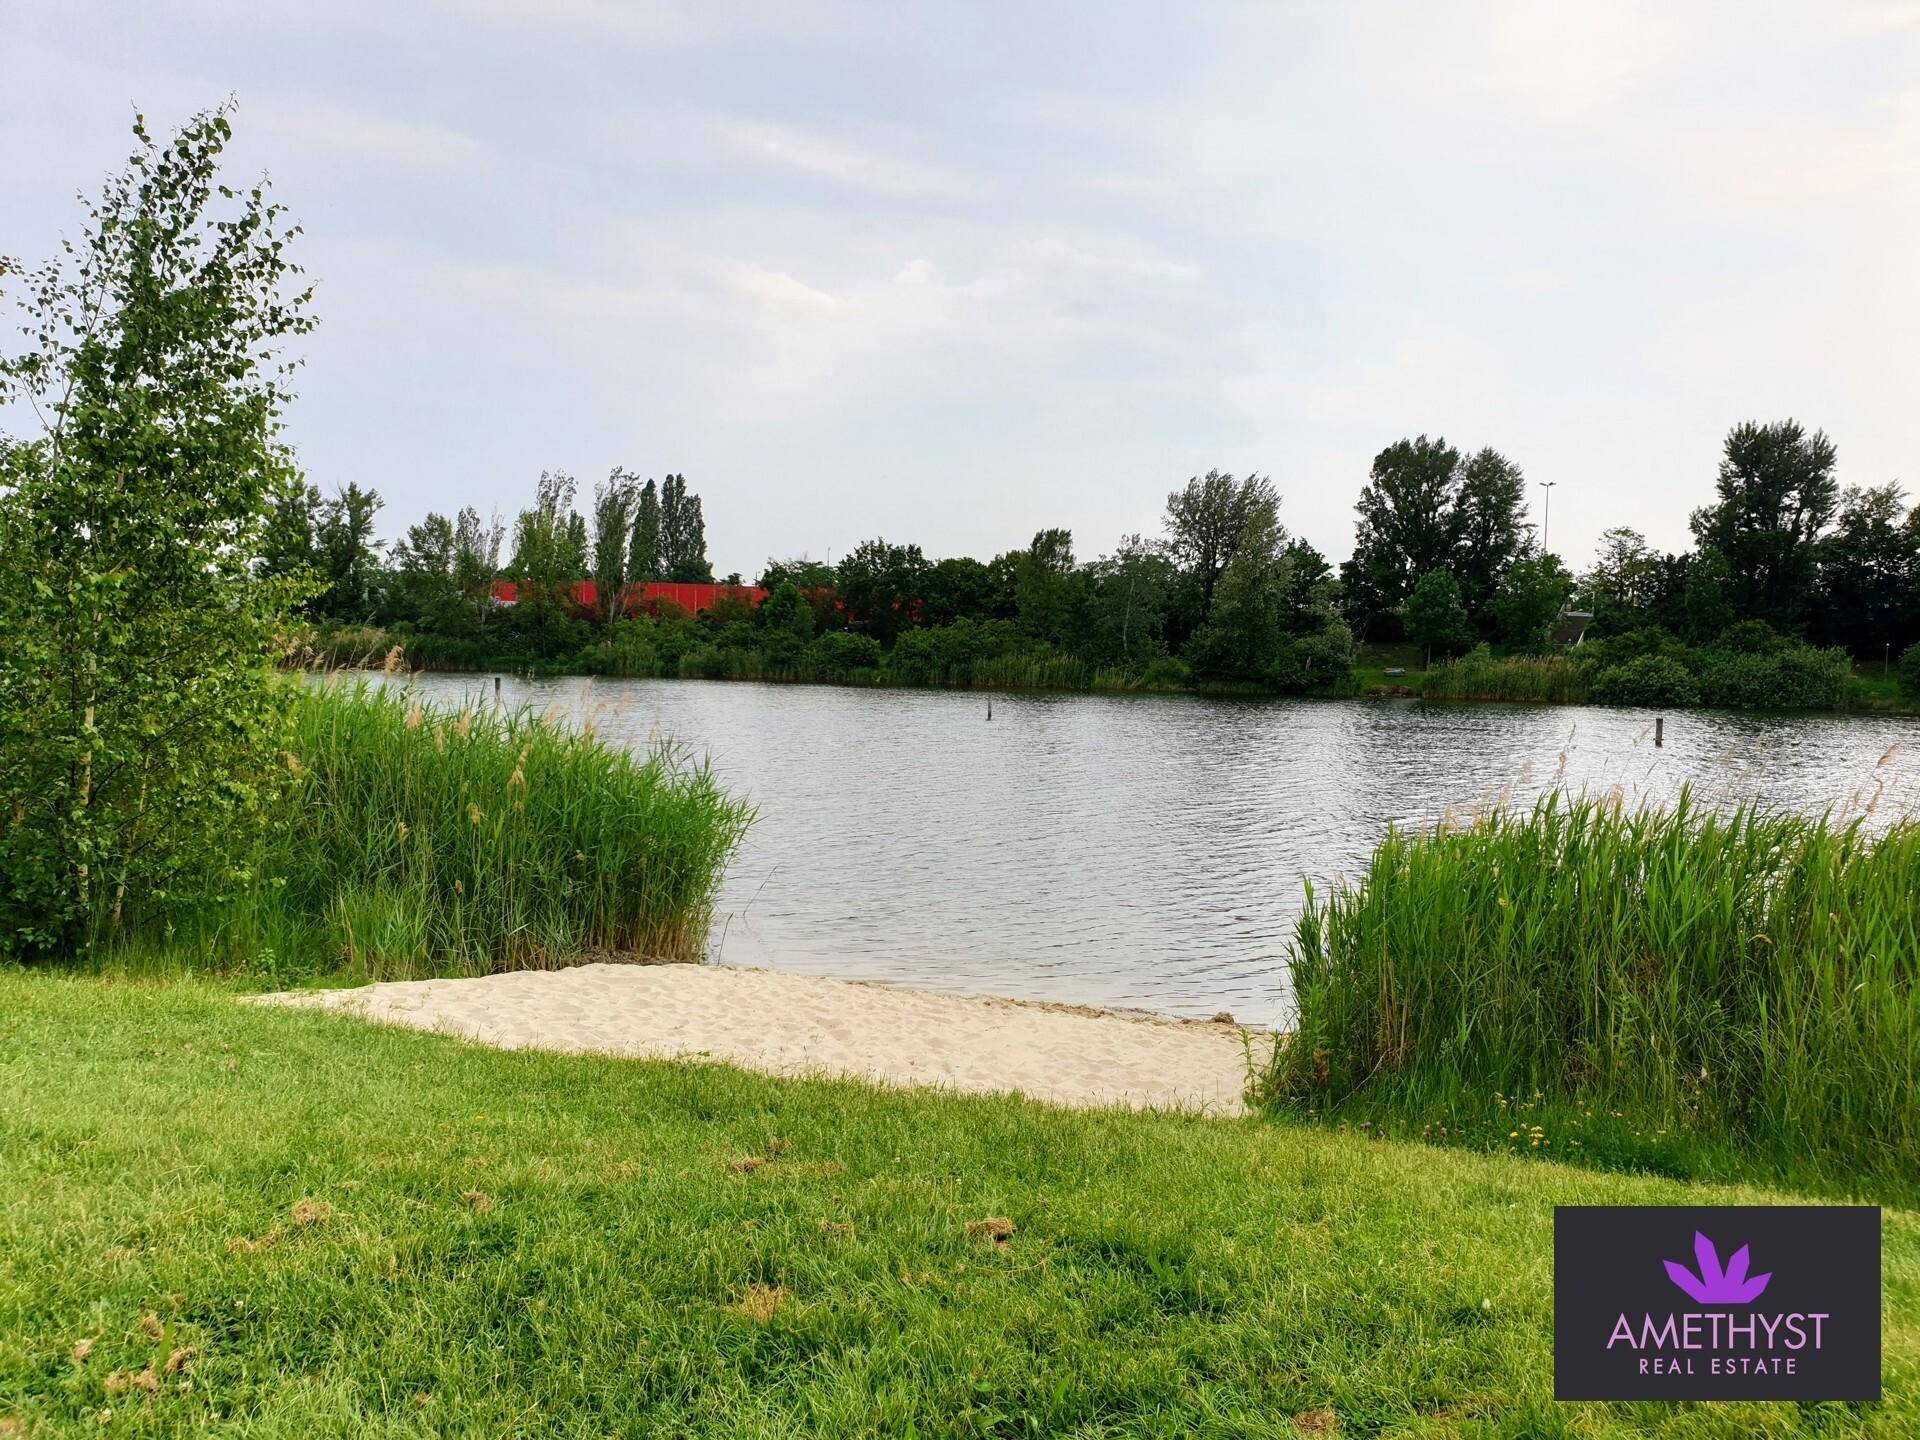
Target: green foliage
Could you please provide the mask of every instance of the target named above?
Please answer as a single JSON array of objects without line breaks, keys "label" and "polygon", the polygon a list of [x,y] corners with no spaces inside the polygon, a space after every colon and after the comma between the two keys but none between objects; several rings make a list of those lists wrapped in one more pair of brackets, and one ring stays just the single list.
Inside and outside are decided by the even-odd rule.
[{"label": "green foliage", "polygon": [[1847,704],[1851,679],[1849,660],[1841,649],[1819,650],[1777,633],[1762,622],[1749,620],[1724,628],[1707,648],[1694,650],[1666,631],[1651,627],[1589,643],[1577,652],[1580,663],[1593,678],[1589,693],[1597,703],[1640,706],[1701,704],[1730,708],[1840,708]]},{"label": "green foliage", "polygon": [[1293,1106],[1323,1107],[1350,1099],[1368,1113],[1443,1114],[1500,1094],[1630,1113],[1636,1122],[1754,1147],[1777,1163],[1815,1168],[1850,1186],[1920,1171],[1920,993],[1910,981],[1920,966],[1912,898],[1920,891],[1920,824],[1904,822],[1875,838],[1859,827],[1755,812],[1701,813],[1684,798],[1673,811],[1629,811],[1597,801],[1548,797],[1526,812],[1497,811],[1466,827],[1388,836],[1356,883],[1310,899],[1290,951],[1299,1029],[1268,1075],[1268,1094]]},{"label": "green foliage", "polygon": [[[1279,494],[1269,478],[1251,474],[1239,481],[1230,473],[1211,471],[1203,477],[1196,477],[1167,497],[1165,551],[1180,575],[1176,601],[1181,637],[1196,632],[1212,619],[1216,590],[1237,562],[1245,574],[1263,575],[1288,537],[1278,521]],[[1233,655],[1216,639],[1209,663],[1196,665],[1197,671],[1226,664],[1232,670],[1257,672],[1265,662],[1258,656]]]},{"label": "green foliage", "polygon": [[838,564],[835,584],[850,621],[878,643],[888,643],[910,624],[928,564],[918,545],[894,545],[879,537],[860,544]]},{"label": "green foliage", "polygon": [[658,562],[664,580],[681,583],[710,583],[715,579],[707,557],[704,521],[701,498],[688,490],[685,475],[668,474],[659,489]]},{"label": "green foliage", "polygon": [[520,512],[515,522],[513,554],[507,571],[519,584],[519,609],[548,608],[564,609],[568,603],[573,583],[585,575],[587,560],[584,547],[576,538],[574,524],[579,518],[573,510],[578,485],[565,471],[543,471],[537,483],[534,504]]},{"label": "green foliage", "polygon": [[[926,626],[943,627],[962,619],[979,620],[1010,620],[1016,613],[1013,564],[990,565],[969,557],[950,557],[933,564],[919,577],[920,617]],[[831,571],[821,583],[830,586],[834,583]]]},{"label": "green foliage", "polygon": [[1591,682],[1590,696],[1596,703],[1619,706],[1691,706],[1700,702],[1699,686],[1682,662],[1664,655],[1642,655],[1600,671]]},{"label": "green foliage", "polygon": [[1149,662],[1141,674],[1138,688],[1150,690],[1177,690],[1189,687],[1194,679],[1191,667],[1178,657],[1160,656]]},{"label": "green foliage", "polygon": [[636,578],[628,567],[634,543],[639,496],[639,478],[616,466],[605,481],[596,484],[592,514],[591,569],[601,618],[609,622],[623,615],[629,581]]},{"label": "green foliage", "polygon": [[1881,659],[1920,637],[1920,509],[1910,509],[1900,485],[1891,482],[1881,487],[1851,487],[1843,493],[1835,528],[1818,542],[1818,590],[1814,604],[1814,633],[1822,643],[1841,646],[1864,658]]},{"label": "green foliage", "polygon": [[1016,654],[1033,652],[1038,647],[1008,621],[977,622],[963,619],[946,626],[907,630],[886,657],[888,675],[900,683],[968,686],[986,666]]},{"label": "green foliage", "polygon": [[1021,629],[1039,640],[1062,645],[1080,631],[1086,594],[1085,579],[1075,565],[1070,531],[1054,528],[1037,532],[1027,550],[1018,555],[1015,567],[1015,608]]},{"label": "green foliage", "polygon": [[661,509],[659,487],[654,480],[648,479],[635,491],[633,499],[633,524],[627,562],[628,577],[634,583],[644,585],[664,578],[661,551]]},{"label": "green foliage", "polygon": [[1734,599],[1735,585],[1727,558],[1717,550],[1703,549],[1682,562],[1680,568],[1683,577],[1677,606],[1679,631],[1689,640],[1702,643],[1723,632],[1741,616],[1741,612]]},{"label": "green foliage", "polygon": [[1593,613],[1592,635],[1596,638],[1618,635],[1655,624],[1655,609],[1665,597],[1668,579],[1664,558],[1650,548],[1644,536],[1630,527],[1618,526],[1604,532],[1594,566],[1578,578],[1574,604]]},{"label": "green foliage", "polygon": [[1692,524],[1700,550],[1724,557],[1726,594],[1734,617],[1762,619],[1782,629],[1798,627],[1812,606],[1819,556],[1818,539],[1834,513],[1838,495],[1835,445],[1821,432],[1808,433],[1797,421],[1789,420],[1772,424],[1744,423],[1729,431],[1717,479],[1717,502],[1694,513]]},{"label": "green foliage", "polygon": [[790,580],[784,580],[771,589],[755,614],[755,623],[769,636],[787,636],[802,644],[811,639],[815,629],[814,614],[798,587]]},{"label": "green foliage", "polygon": [[1572,589],[1572,579],[1557,556],[1535,555],[1515,561],[1506,569],[1484,611],[1493,638],[1509,651],[1529,655],[1544,655],[1550,647],[1550,632]]},{"label": "green foliage", "polygon": [[1897,670],[1900,693],[1908,699],[1920,701],[1920,641],[1905,650],[1900,657]]},{"label": "green foliage", "polygon": [[379,584],[381,543],[374,538],[374,518],[383,504],[378,494],[351,481],[319,505],[316,518],[315,543],[320,589],[311,602],[311,608],[321,614],[342,621],[362,620],[374,613]]},{"label": "green foliage", "polygon": [[320,558],[317,535],[324,500],[319,489],[290,468],[277,478],[269,497],[269,510],[259,545],[258,569],[263,575],[297,580],[307,590],[309,601],[319,587]]},{"label": "green foliage", "polygon": [[285,691],[268,672],[274,640],[295,586],[261,573],[269,495],[291,490],[291,462],[275,440],[290,367],[279,346],[311,328],[286,245],[294,233],[262,185],[236,194],[216,178],[230,124],[222,111],[194,117],[171,142],[157,143],[138,119],[130,167],[110,180],[63,258],[30,273],[5,261],[0,276],[14,278],[28,348],[0,359],[0,399],[42,427],[30,436],[0,443],[0,900],[0,955],[81,951],[104,935],[176,918],[245,882],[232,861],[278,792],[272,765],[284,719]]},{"label": "green foliage", "polygon": [[1403,622],[1408,639],[1432,655],[1456,653],[1467,648],[1471,640],[1467,614],[1457,582],[1445,570],[1434,570],[1422,577],[1402,607]]},{"label": "green foliage", "polygon": [[1519,469],[1491,448],[1467,458],[1444,440],[1423,436],[1391,445],[1377,456],[1358,502],[1354,553],[1342,570],[1349,616],[1362,631],[1398,615],[1423,577],[1440,570],[1453,574],[1469,616],[1477,619],[1510,565],[1527,551],[1529,529],[1525,523],[1525,480]]},{"label": "green foliage", "polygon": [[860,671],[879,667],[882,652],[879,643],[868,635],[847,631],[830,631],[817,637],[808,649],[808,660],[819,673],[834,677],[844,677]]},{"label": "green foliage", "polygon": [[1851,669],[1846,653],[1837,649],[1823,651],[1791,642],[1768,653],[1717,650],[1704,655],[1698,671],[1701,703],[1717,707],[1775,709],[1838,708],[1844,703]]},{"label": "green foliage", "polygon": [[[1457,577],[1468,616],[1478,619],[1507,581],[1510,569],[1522,560],[1530,544],[1531,527],[1526,524],[1526,480],[1519,467],[1488,446],[1465,460],[1460,469],[1450,520],[1455,536],[1447,569]],[[1548,574],[1564,569],[1550,556]]]},{"label": "green foliage", "polygon": [[[1253,682],[1262,680],[1280,663],[1289,641],[1280,628],[1282,609],[1291,571],[1278,542],[1285,537],[1267,533],[1245,539],[1215,587],[1210,612],[1191,637],[1183,653],[1200,679],[1218,682]],[[1283,683],[1293,667],[1285,663],[1279,670]]]},{"label": "green foliage", "polygon": [[1604,670],[1644,656],[1657,656],[1673,660],[1687,667],[1693,663],[1694,652],[1668,630],[1655,626],[1646,626],[1627,632],[1588,642],[1579,648],[1577,656],[1583,664],[1596,671]]},{"label": "green foliage", "polygon": [[1344,620],[1332,614],[1327,620],[1325,628],[1314,633],[1301,634],[1291,640],[1292,649],[1310,686],[1346,680],[1356,655],[1356,645],[1351,631]]},{"label": "green foliage", "polygon": [[1721,652],[1746,656],[1770,656],[1794,644],[1763,621],[1750,619],[1738,622],[1722,631],[1713,643],[1713,648]]}]

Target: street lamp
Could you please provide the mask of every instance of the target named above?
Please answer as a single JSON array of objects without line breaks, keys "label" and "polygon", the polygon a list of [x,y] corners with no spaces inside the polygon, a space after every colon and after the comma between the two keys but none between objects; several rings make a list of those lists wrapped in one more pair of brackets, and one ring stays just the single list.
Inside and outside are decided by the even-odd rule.
[{"label": "street lamp", "polygon": [[1551,490],[1557,482],[1549,480],[1544,482],[1539,482],[1541,488],[1546,492],[1543,505],[1543,520],[1541,536],[1542,552],[1547,553],[1550,515]]}]

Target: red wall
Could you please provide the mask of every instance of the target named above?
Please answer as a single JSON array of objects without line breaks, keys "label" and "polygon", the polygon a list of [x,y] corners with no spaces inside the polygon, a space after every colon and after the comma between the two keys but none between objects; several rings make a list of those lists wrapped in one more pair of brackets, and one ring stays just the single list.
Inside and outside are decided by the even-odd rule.
[{"label": "red wall", "polygon": [[[647,601],[657,600],[668,601],[694,614],[707,610],[722,596],[733,595],[756,607],[766,598],[768,592],[758,587],[654,582],[634,589],[627,599],[625,608],[630,611],[636,610]],[[575,607],[597,611],[599,607],[597,584],[591,580],[574,581],[571,597]],[[491,595],[497,603],[511,605],[518,601],[518,587],[515,581],[497,579],[492,582]]]}]

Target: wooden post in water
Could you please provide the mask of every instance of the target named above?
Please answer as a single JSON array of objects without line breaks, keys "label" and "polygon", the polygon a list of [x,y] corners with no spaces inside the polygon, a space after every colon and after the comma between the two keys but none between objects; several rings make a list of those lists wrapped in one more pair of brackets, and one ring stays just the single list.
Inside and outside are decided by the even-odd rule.
[{"label": "wooden post in water", "polygon": [[497,673],[494,677],[495,698],[496,706],[500,703],[502,681],[500,676]]},{"label": "wooden post in water", "polygon": [[1664,717],[1657,717],[1655,723],[1654,742],[1656,749],[1663,746]]}]

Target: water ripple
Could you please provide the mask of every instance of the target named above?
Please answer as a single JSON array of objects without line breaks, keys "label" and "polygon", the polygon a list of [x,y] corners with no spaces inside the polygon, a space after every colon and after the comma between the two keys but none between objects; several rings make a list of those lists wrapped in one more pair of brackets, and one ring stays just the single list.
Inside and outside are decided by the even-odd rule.
[{"label": "water ripple", "polygon": [[[1275,1022],[1286,1015],[1284,951],[1304,888],[1358,868],[1389,824],[1419,825],[1508,796],[1524,799],[1560,783],[1664,800],[1689,781],[1708,804],[1756,800],[1807,811],[1874,805],[1876,821],[1920,801],[1914,752],[1898,748],[1915,727],[1895,718],[1684,713],[1668,717],[1665,748],[1652,748],[1652,712],[1387,702],[1239,702],[1179,697],[995,696],[990,724],[983,694],[711,682],[565,680],[505,683],[504,701],[592,716],[602,738],[635,747],[668,735],[709,756],[727,786],[759,806],[759,819],[724,883],[709,949],[727,962],[1033,998]],[[423,676],[412,683],[433,704],[493,699],[490,678]]]}]

